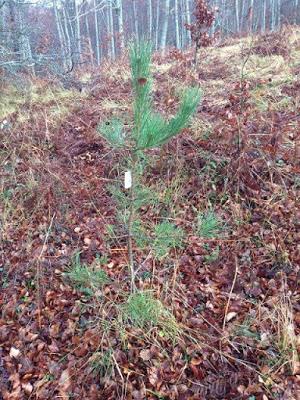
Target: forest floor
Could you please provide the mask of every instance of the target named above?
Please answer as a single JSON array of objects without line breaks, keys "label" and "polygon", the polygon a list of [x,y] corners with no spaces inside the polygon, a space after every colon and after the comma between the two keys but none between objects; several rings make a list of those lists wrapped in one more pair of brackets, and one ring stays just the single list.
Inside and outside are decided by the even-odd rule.
[{"label": "forest floor", "polygon": [[120,115],[130,127],[132,100],[129,69],[125,59],[113,65],[106,62],[99,70],[80,72],[79,77],[87,89],[82,92],[63,89],[55,80],[35,78],[22,90],[15,85],[3,84],[0,102],[0,212],[1,233],[0,252],[0,400],[38,399],[232,399],[259,400],[276,399],[299,400],[300,266],[300,136],[300,30],[286,29],[283,34],[231,40],[223,45],[201,51],[198,69],[191,67],[192,54],[172,51],[164,57],[154,56],[154,98],[157,109],[169,115],[175,112],[182,88],[197,83],[204,89],[203,101],[189,127],[161,151],[149,150],[142,161],[140,176],[140,210],[135,227],[136,237],[134,253],[137,269],[137,294],[131,295],[124,217],[128,195],[122,188],[128,157],[125,151],[113,151],[97,131],[97,125]]}]

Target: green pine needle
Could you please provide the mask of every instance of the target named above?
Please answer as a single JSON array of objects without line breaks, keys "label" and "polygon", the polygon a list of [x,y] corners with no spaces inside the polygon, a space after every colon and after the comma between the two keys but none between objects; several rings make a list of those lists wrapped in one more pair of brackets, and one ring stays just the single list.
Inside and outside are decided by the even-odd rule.
[{"label": "green pine needle", "polygon": [[160,260],[167,256],[170,250],[178,247],[182,247],[182,243],[184,238],[184,232],[182,229],[167,221],[165,221],[155,226],[154,233],[154,239],[152,244],[152,248],[156,257]]},{"label": "green pine needle", "polygon": [[[177,134],[188,125],[189,120],[195,111],[202,97],[202,93],[200,89],[196,87],[187,88],[184,92],[182,98],[177,114],[169,120],[164,119],[160,114],[153,111],[151,61],[152,46],[150,42],[146,41],[134,42],[130,45],[130,63],[132,79],[132,86],[134,97],[134,103],[133,107],[134,115],[134,125],[132,138],[134,142],[134,150],[143,150],[161,146]],[[99,131],[109,142],[114,147],[125,147],[125,138],[123,130],[123,123],[116,119],[99,126]]]},{"label": "green pine needle", "polygon": [[139,96],[143,93],[145,94],[150,91],[150,83],[152,83],[148,80],[150,77],[150,66],[152,50],[152,46],[150,42],[144,41],[139,42],[135,42],[130,45],[130,64],[132,76],[132,83],[135,94]]},{"label": "green pine needle", "polygon": [[111,121],[107,121],[98,127],[98,130],[103,136],[111,145],[113,147],[123,147],[125,143],[125,137],[122,120],[117,119],[112,119]]},{"label": "green pine needle", "polygon": [[130,295],[123,307],[123,316],[124,322],[131,322],[131,324],[143,330],[147,330],[155,328],[159,330],[159,334],[169,339],[176,340],[181,333],[181,329],[172,313],[162,304],[162,302],[156,299],[151,292],[141,291]]},{"label": "green pine needle", "polygon": [[165,120],[160,114],[153,112],[151,91],[152,87],[152,78],[150,69],[151,55],[151,44],[148,42],[132,43],[130,54],[130,61],[132,77],[132,84],[135,97],[134,112],[134,118],[135,126],[134,137],[136,144],[136,148],[139,150],[161,146],[187,126],[191,116],[195,112],[201,98],[202,93],[197,87],[185,89],[179,109],[176,115],[169,121]]},{"label": "green pine needle", "polygon": [[80,258],[80,253],[77,253],[74,257],[72,261],[72,265],[71,266],[66,274],[76,287],[83,289],[83,288],[98,289],[107,283],[109,280],[104,270],[100,269],[96,270],[89,266],[81,263]]},{"label": "green pine needle", "polygon": [[208,212],[204,213],[200,213],[198,216],[198,233],[200,237],[207,239],[216,238],[222,231],[222,224],[221,222],[213,210],[209,210]]}]

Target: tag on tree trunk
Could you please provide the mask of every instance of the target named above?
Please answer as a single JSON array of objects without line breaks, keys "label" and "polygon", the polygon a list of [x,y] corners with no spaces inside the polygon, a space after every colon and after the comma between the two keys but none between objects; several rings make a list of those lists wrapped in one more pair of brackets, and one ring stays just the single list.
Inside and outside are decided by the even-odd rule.
[{"label": "tag on tree trunk", "polygon": [[124,185],[125,189],[127,189],[131,188],[132,184],[132,175],[130,170],[128,171],[126,171],[125,174]]}]

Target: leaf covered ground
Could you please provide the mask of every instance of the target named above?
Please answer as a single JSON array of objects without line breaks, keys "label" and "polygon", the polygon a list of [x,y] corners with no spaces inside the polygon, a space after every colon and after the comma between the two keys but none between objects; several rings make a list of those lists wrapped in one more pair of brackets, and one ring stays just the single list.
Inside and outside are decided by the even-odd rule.
[{"label": "leaf covered ground", "polygon": [[105,64],[97,71],[83,71],[78,75],[86,87],[82,93],[64,89],[55,81],[35,79],[23,90],[2,84],[0,139],[1,180],[0,207],[1,212],[0,375],[0,398],[5,400],[38,399],[246,399],[297,399],[299,395],[299,346],[300,310],[299,306],[300,240],[300,33],[295,29],[287,29],[282,33],[265,37],[234,40],[202,51],[198,69],[191,67],[192,54],[172,51],[165,57],[154,56],[154,98],[157,109],[168,115],[175,113],[182,90],[187,85],[198,83],[204,91],[203,101],[189,127],[161,150],[149,150],[141,162],[139,200],[140,213],[136,222],[135,259],[138,270],[138,295],[131,296],[124,219],[128,198],[122,187],[128,160],[126,151],[113,151],[97,131],[97,125],[121,116],[130,132],[132,98],[129,69],[125,58],[115,65]]}]

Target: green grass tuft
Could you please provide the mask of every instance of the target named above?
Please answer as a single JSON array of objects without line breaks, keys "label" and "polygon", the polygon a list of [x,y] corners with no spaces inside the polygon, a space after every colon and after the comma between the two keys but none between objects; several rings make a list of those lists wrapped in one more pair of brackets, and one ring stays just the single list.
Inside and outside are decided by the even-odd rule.
[{"label": "green grass tuft", "polygon": [[113,349],[109,349],[103,352],[95,352],[91,357],[89,361],[92,372],[96,375],[102,378],[107,376],[111,376],[113,368],[114,363],[113,358]]},{"label": "green grass tuft", "polygon": [[152,292],[140,291],[141,292],[134,293],[129,296],[122,310],[122,314],[124,322],[129,322],[133,325],[139,328],[148,330],[155,327],[159,329],[159,335],[174,339],[180,334],[180,329],[175,318],[169,310],[158,300],[154,298]]},{"label": "green grass tuft", "polygon": [[163,222],[155,226],[154,231],[154,240],[152,246],[155,256],[159,259],[161,259],[168,255],[170,250],[177,247],[181,248],[184,236],[184,231],[180,228],[177,227],[173,224],[169,222]]},{"label": "green grass tuft", "polygon": [[211,210],[205,213],[200,213],[198,216],[198,235],[203,238],[208,239],[217,237],[222,231],[223,229],[222,223],[217,216],[213,210]]},{"label": "green grass tuft", "polygon": [[72,265],[67,273],[67,275],[74,285],[79,289],[85,292],[90,293],[90,292],[98,289],[109,281],[106,273],[102,270],[95,270],[91,267],[85,264],[82,264],[80,260],[80,253],[77,253],[73,259]]}]

